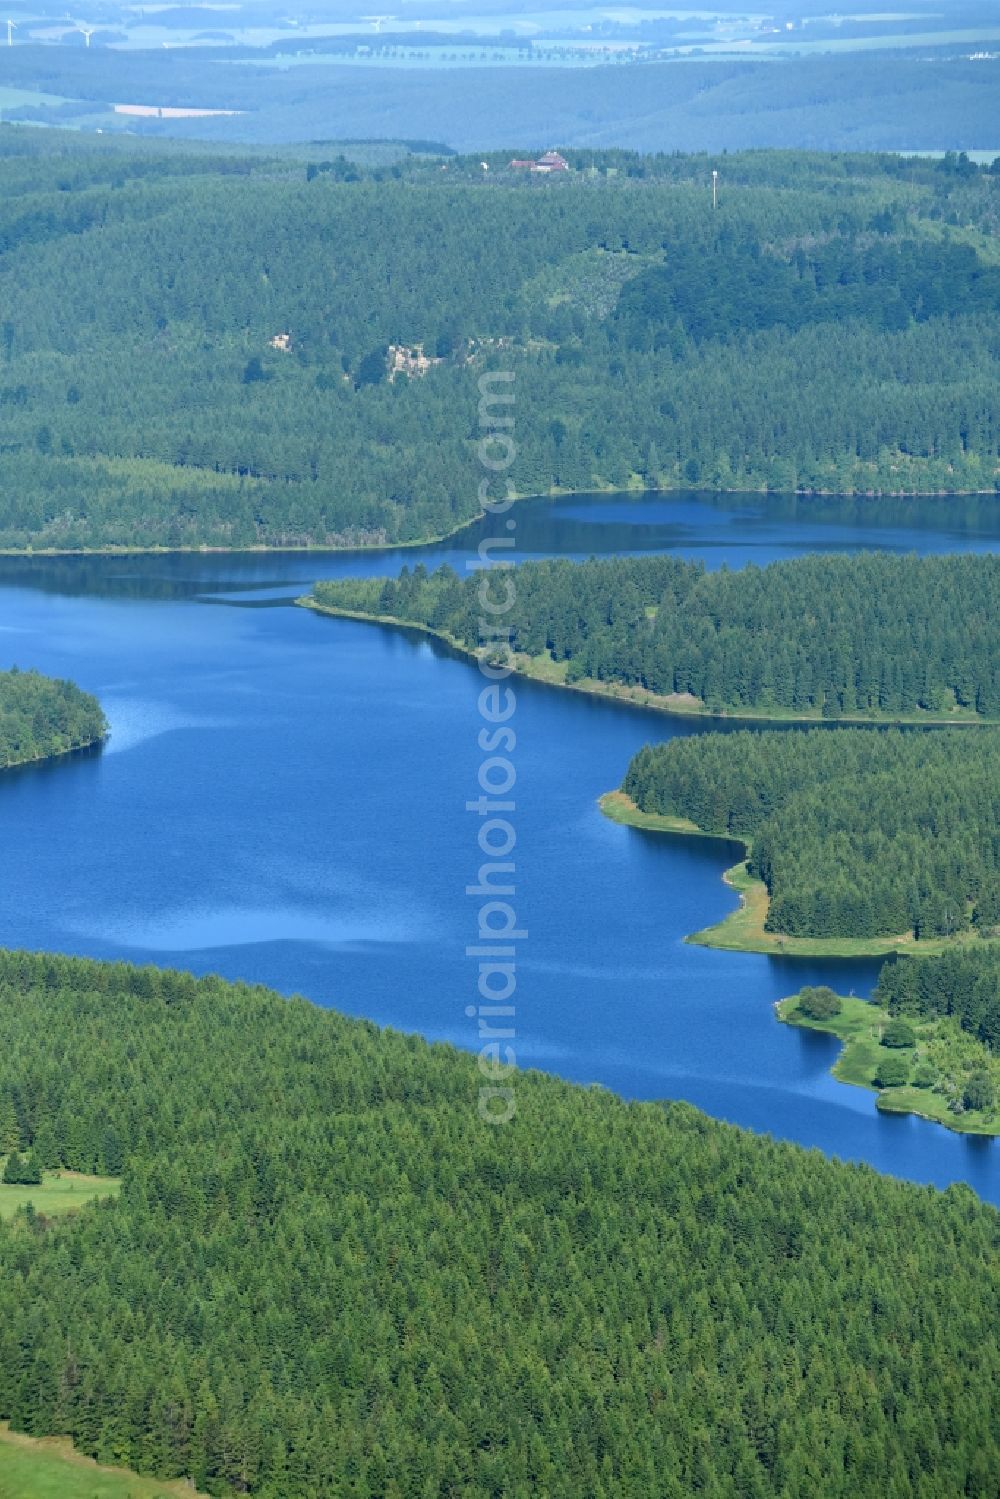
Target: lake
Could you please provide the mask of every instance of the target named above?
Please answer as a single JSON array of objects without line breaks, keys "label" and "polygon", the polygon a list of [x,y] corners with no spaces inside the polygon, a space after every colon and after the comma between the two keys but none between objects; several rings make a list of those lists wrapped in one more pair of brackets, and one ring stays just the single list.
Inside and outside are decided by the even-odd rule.
[{"label": "lake", "polygon": [[[0,789],[5,856],[0,943],[153,963],[257,981],[404,1030],[475,1047],[476,964],[464,951],[475,940],[478,819],[464,804],[477,796],[479,671],[434,642],[392,629],[320,618],[291,605],[314,579],[473,559],[481,531],[475,526],[445,544],[406,552],[0,560],[0,662],[70,676],[103,699],[114,733],[104,753],[4,775]],[[928,1184],[964,1181],[1000,1204],[1000,1148],[914,1119],[879,1117],[871,1095],[830,1078],[836,1042],[777,1024],[773,1002],[808,982],[869,994],[879,965],[728,954],[684,945],[684,935],[721,918],[736,900],[719,878],[736,853],[724,843],[660,837],[612,825],[597,812],[596,797],[619,783],[632,753],[647,740],[708,731],[705,722],[672,718],[516,680],[516,911],[529,936],[520,944],[515,1046],[519,1062],[641,1098],[686,1098],[715,1116]],[[528,501],[516,508],[519,557],[667,550],[717,566],[865,546],[925,552],[1000,549],[998,500],[861,501],[685,495]]]}]

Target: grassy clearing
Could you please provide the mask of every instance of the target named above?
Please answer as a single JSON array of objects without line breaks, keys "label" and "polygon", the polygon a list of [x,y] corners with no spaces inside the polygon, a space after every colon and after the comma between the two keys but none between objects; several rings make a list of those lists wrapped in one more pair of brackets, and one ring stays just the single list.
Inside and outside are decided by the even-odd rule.
[{"label": "grassy clearing", "polygon": [[35,90],[4,85],[0,85],[0,112],[28,106],[58,106],[71,101],[63,97]]},{"label": "grassy clearing", "polygon": [[196,1490],[183,1482],[165,1482],[143,1477],[126,1470],[105,1467],[76,1452],[69,1441],[59,1438],[36,1439],[12,1432],[6,1423],[0,1423],[0,1499],[181,1499],[196,1499]]},{"label": "grassy clearing", "polygon": [[[0,1221],[12,1218],[18,1210],[30,1202],[38,1213],[50,1217],[63,1215],[77,1210],[95,1199],[117,1195],[121,1184],[118,1179],[92,1176],[66,1171],[56,1172],[44,1172],[41,1186],[22,1186],[0,1185]],[[0,1487],[0,1499],[7,1499],[6,1492]],[[6,1159],[0,1165],[0,1175]]]},{"label": "grassy clearing", "polygon": [[[769,895],[765,885],[749,873],[745,860],[725,871],[722,878],[740,897],[739,907],[718,923],[687,937],[688,943],[729,951],[817,957],[861,957],[884,956],[897,952],[934,955],[965,941],[980,940],[969,935],[919,941],[910,934],[871,938],[832,937],[828,938],[796,937],[768,931],[765,926],[769,905]],[[742,841],[732,835],[707,832],[685,819],[642,812],[621,790],[607,793],[599,799],[599,805],[606,816],[621,824],[659,832]]]},{"label": "grassy clearing", "polygon": [[918,232],[939,242],[961,243],[971,246],[982,261],[986,264],[995,265],[1000,264],[1000,243],[996,236],[990,235],[973,226],[954,226],[927,219],[917,218],[910,221]]},{"label": "grassy clearing", "polygon": [[[887,1012],[857,997],[841,997],[841,1013],[829,1020],[815,1020],[800,1013],[799,994],[779,1002],[775,1012],[784,1023],[835,1035],[844,1045],[831,1074],[840,1081],[867,1089],[877,1094],[877,1107],[884,1112],[915,1114],[959,1132],[987,1136],[1000,1136],[1000,1113],[997,1106],[987,1112],[957,1111],[953,1106],[960,1098],[969,1073],[989,1072],[1000,1100],[1000,1063],[982,1043],[965,1033],[951,1016],[922,1020],[906,1017],[917,1037],[914,1048],[892,1049],[880,1045],[880,1037],[892,1018]],[[879,1066],[888,1057],[905,1058],[911,1079],[923,1068],[932,1079],[927,1086],[904,1085],[882,1089],[874,1079]]]}]

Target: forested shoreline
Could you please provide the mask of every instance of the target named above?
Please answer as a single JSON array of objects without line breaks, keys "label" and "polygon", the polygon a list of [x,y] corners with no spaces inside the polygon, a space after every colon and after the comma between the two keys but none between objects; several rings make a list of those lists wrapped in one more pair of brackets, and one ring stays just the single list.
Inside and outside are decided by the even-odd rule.
[{"label": "forested shoreline", "polygon": [[[839,1081],[879,1089],[878,1108],[887,1111],[915,1113],[956,1130],[995,1137],[1000,1133],[1000,946],[995,943],[961,945],[932,956],[899,955],[884,963],[870,1001],[838,995],[827,986],[808,987],[777,1006],[779,1019],[839,1036],[845,1048],[832,1070]],[[993,934],[1000,935],[1000,909],[995,908]]]},{"label": "forested shoreline", "polygon": [[[1000,1490],[1000,1215],[960,1184],[939,1192],[727,1125],[681,1103],[643,1103],[514,1068],[251,985],[154,968],[0,949],[0,1192],[44,1191],[49,1172],[81,1172],[111,1194],[73,1211],[0,1202],[0,1420],[31,1436],[65,1435],[85,1454],[212,1495],[279,1499],[633,1499],[993,1499]],[[1000,491],[1000,176],[966,162],[762,152],[724,158],[720,207],[711,208],[712,158],[577,152],[563,181],[518,176],[500,156],[383,164],[91,143],[0,128],[0,549],[12,553],[400,545],[451,532],[477,515],[482,374],[516,373],[514,495],[649,487],[890,494]],[[716,571],[666,555],[521,564],[508,623],[513,667],[551,683],[692,713],[826,722],[803,730],[696,734],[639,750],[622,782],[630,816],[742,841],[769,941],[945,951],[886,963],[874,996],[884,1015],[851,996],[859,1080],[902,1108],[930,1094],[963,1125],[996,1132],[1000,1004],[1000,557],[858,555]],[[394,577],[320,582],[301,604],[427,630],[474,657],[482,653],[480,592],[508,578],[417,566]],[[109,730],[98,702],[72,684],[17,670],[0,674],[0,769],[100,742]],[[512,1084],[517,1108],[502,1128],[481,1118],[483,1080]],[[822,1024],[838,996],[806,989],[796,1004]],[[161,586],[189,598],[203,580],[188,566]],[[334,768],[370,773],[368,745]],[[419,956],[410,915],[392,934]],[[320,867],[307,807],[308,879]],[[394,754],[379,721],[374,754]]]},{"label": "forested shoreline", "polygon": [[533,1072],[517,1075],[517,1117],[500,1131],[478,1119],[476,1059],[248,985],[46,955],[0,954],[0,1120],[4,1145],[36,1152],[45,1165],[122,1173],[120,1198],[53,1222],[25,1213],[0,1227],[0,1416],[32,1434],[68,1433],[82,1451],[166,1478],[188,1476],[204,1491],[294,1499],[349,1490],[360,1498],[425,1493],[690,1494],[880,1496],[897,1490],[930,1499],[992,1495],[999,1476],[997,1347],[980,1320],[999,1292],[998,1214],[959,1186],[939,1194],[711,1121],[686,1105],[635,1104]]},{"label": "forested shoreline", "polygon": [[[517,666],[566,685],[638,688],[653,695],[661,706],[784,718],[993,719],[1000,717],[1000,558],[985,556],[900,557],[875,553],[850,556],[814,556],[731,572],[664,556],[522,563],[511,608],[504,616]],[[425,626],[471,651],[479,647],[482,611],[477,576],[460,577],[447,565],[429,574],[421,564],[394,579],[344,579],[316,584],[311,597],[318,607]]]},{"label": "forested shoreline", "polygon": [[0,445],[6,482],[0,509],[0,548],[69,550],[344,546],[415,541],[447,533],[477,515],[478,379],[493,369],[515,371],[518,460],[509,476],[518,495],[634,488],[909,493],[997,492],[1000,439],[991,395],[997,379],[1000,272],[994,253],[1000,177],[964,163],[768,152],[726,158],[727,190],[716,214],[706,193],[712,159],[580,152],[564,182],[526,181],[495,158],[487,175],[471,158],[364,170],[339,157],[320,163],[42,140],[11,129],[0,136]]},{"label": "forested shoreline", "polygon": [[846,728],[835,731],[731,733],[676,740],[641,749],[630,764],[621,789],[643,813],[685,819],[704,832],[739,838],[751,845],[747,869],[768,888],[767,931],[790,936],[868,938],[908,935],[916,939],[953,938],[973,932],[990,939],[1000,923],[1000,876],[996,830],[1000,820],[1000,734],[945,730],[924,733]]},{"label": "forested shoreline", "polygon": [[[837,1037],[844,1045],[831,1071],[840,1082],[874,1091],[879,1113],[914,1114],[959,1133],[992,1140],[1000,1136],[1000,1056],[960,1020],[954,1011],[887,1008],[878,988],[871,1000],[839,995],[828,986],[808,987],[775,1006],[778,1019],[786,1023]],[[902,960],[910,965],[936,962],[932,957]],[[996,966],[990,980],[996,985]]]},{"label": "forested shoreline", "polygon": [[71,682],[52,679],[35,672],[14,670],[0,673],[0,770],[57,756],[100,743],[108,735],[108,724],[98,701]]}]

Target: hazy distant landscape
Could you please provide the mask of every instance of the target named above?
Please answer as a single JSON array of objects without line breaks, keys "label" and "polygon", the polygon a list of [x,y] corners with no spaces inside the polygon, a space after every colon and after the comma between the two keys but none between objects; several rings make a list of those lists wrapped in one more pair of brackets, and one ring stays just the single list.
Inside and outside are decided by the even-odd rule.
[{"label": "hazy distant landscape", "polygon": [[423,0],[398,15],[375,13],[348,0],[321,5],[253,3],[142,6],[95,0],[83,15],[55,16],[36,0],[12,0],[6,47],[0,26],[0,109],[8,121],[247,142],[293,142],[349,138],[431,139],[461,150],[511,145],[513,119],[520,140],[542,146],[622,146],[643,150],[731,149],[760,146],[835,149],[1000,150],[995,102],[1000,92],[1000,7],[992,0],[947,5],[918,0],[892,12],[879,0],[859,0],[848,16],[835,14],[826,0],[775,10],[725,1],[691,9],[640,3],[602,8],[577,4],[498,5],[482,0]]}]

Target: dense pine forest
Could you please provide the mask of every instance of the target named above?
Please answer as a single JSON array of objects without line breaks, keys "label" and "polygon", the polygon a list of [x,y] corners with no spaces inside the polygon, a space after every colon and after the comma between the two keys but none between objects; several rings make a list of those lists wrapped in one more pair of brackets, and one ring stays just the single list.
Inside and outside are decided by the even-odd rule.
[{"label": "dense pine forest", "polygon": [[14,670],[0,673],[0,769],[54,756],[104,740],[108,727],[98,701],[71,682],[50,679],[36,673]]},{"label": "dense pine forest", "polygon": [[[279,1499],[734,1499],[993,1499],[1000,1490],[1000,1215],[961,1186],[938,1193],[711,1120],[685,1104],[636,1103],[535,1072],[505,1072],[517,1109],[501,1128],[478,1111],[486,1061],[249,985],[154,969],[0,950],[0,1327],[0,1421],[34,1436],[67,1435],[82,1453],[212,1494]],[[415,541],[453,530],[478,515],[483,374],[515,372],[513,495],[653,488],[883,496],[1000,492],[1000,174],[967,161],[765,152],[715,157],[572,150],[558,179],[515,171],[508,152],[463,157],[435,147],[219,151],[0,128],[0,551],[341,545]],[[893,958],[879,976],[878,1087],[924,1086],[892,1050],[921,1021],[937,1020],[995,1069],[1000,1022],[1000,557],[860,555],[716,571],[666,555],[523,564],[505,624],[524,671],[685,711],[818,721],[806,730],[698,734],[640,750],[622,786],[637,808],[746,842],[770,931],[795,937],[940,939],[942,958]],[[482,635],[480,590],[507,578],[414,566],[398,576],[316,584],[311,605],[418,625],[476,652]],[[0,769],[101,741],[109,730],[98,702],[71,683],[0,672]],[[111,1197],[56,1216],[42,1197],[56,1169],[101,1178]],[[203,595],[197,567],[185,578],[100,578],[93,591]],[[854,1003],[812,988],[801,1012]],[[966,1113],[995,1108],[991,1096],[958,1087]],[[48,558],[50,587],[73,559]]]},{"label": "dense pine forest", "polygon": [[[1000,304],[1000,262],[996,250],[1000,177],[954,156],[938,163],[892,157],[765,153],[711,159],[575,152],[560,182],[509,171],[507,154],[427,161],[414,155],[389,166],[365,167],[337,154],[305,161],[116,145],[9,127],[0,133],[0,445],[4,470],[0,547],[308,545],[422,538],[446,531],[477,514],[478,376],[495,367],[515,370],[517,462],[509,477],[520,494],[630,486],[870,492],[996,490],[1000,444],[995,405]],[[712,212],[711,168],[722,168],[723,194]]]},{"label": "dense pine forest", "polygon": [[713,1122],[685,1105],[633,1104],[531,1072],[517,1076],[517,1116],[501,1129],[479,1120],[475,1059],[244,985],[55,957],[0,955],[0,1148],[34,1153],[43,1164],[124,1175],[120,1198],[57,1221],[29,1211],[0,1226],[0,1415],[29,1433],[68,1432],[83,1451],[164,1476],[189,1475],[202,1490],[271,1496],[566,1495],[848,1496],[991,1499],[1000,1481],[997,1346],[982,1318],[1000,1294],[1000,1218],[961,1187],[938,1194]]},{"label": "dense pine forest", "polygon": [[[715,571],[668,556],[529,563],[519,567],[514,605],[504,616],[514,652],[565,663],[565,681],[631,685],[715,711],[758,710],[762,715],[903,717],[1000,716],[1000,558],[989,556],[900,557],[863,553],[855,556],[812,556],[765,567]],[[480,640],[482,610],[477,577],[460,578],[447,566],[429,575],[420,565],[392,579],[348,579],[316,584],[313,597],[320,606],[394,617],[435,628],[472,650]]]},{"label": "dense pine forest", "polygon": [[912,933],[916,938],[946,937],[972,930],[989,937],[997,926],[1000,897],[1000,733],[957,729],[922,733],[865,729],[719,733],[644,747],[633,759],[622,788],[642,811],[688,819],[707,832],[736,836],[752,843],[749,870],[763,880],[771,896],[766,929],[793,936],[866,937]]},{"label": "dense pine forest", "polygon": [[[890,962],[883,966],[874,998],[894,1015],[924,1018],[943,1015],[956,1016],[964,1029],[981,1041],[996,1055],[1000,1055],[1000,947],[992,945],[951,951],[934,958],[906,959]],[[1000,888],[993,893],[992,916],[995,930],[1000,934]]]}]

